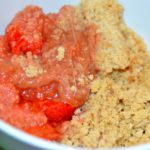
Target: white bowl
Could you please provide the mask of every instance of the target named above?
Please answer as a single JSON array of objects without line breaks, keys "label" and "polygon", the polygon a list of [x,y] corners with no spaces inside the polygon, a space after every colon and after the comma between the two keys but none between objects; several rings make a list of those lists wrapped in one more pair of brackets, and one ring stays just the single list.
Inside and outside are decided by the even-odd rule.
[{"label": "white bowl", "polygon": [[[57,143],[49,142],[45,140],[31,136],[7,124],[2,121],[0,121],[0,147],[2,146],[8,150],[81,150],[80,148],[76,148],[63,145]],[[149,30],[150,24],[150,0],[120,0],[120,2],[124,5],[125,9],[125,13],[124,17],[126,21],[127,24],[131,27],[140,35],[145,39],[145,43],[149,44],[148,46],[150,50],[150,29]],[[30,4],[35,4],[41,6],[44,10],[46,12],[51,12],[49,11],[56,12],[62,5],[67,4],[78,4],[80,0],[26,0],[0,0],[0,34],[3,34],[6,26],[10,21],[13,17],[15,13],[22,9],[25,5]],[[144,144],[142,145],[138,145],[133,147],[123,148],[114,148],[110,150],[150,150],[150,144]]]}]

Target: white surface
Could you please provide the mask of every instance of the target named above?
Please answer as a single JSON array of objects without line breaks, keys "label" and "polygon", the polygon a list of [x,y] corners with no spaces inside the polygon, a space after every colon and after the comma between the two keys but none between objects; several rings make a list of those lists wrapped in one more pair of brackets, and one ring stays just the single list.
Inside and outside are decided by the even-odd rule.
[{"label": "white surface", "polygon": [[148,45],[149,51],[150,49],[150,0],[120,0],[120,2],[124,5],[125,9],[125,20],[126,22],[129,26],[130,27],[134,29],[138,34],[144,38],[147,45]]},{"label": "white surface", "polygon": [[[125,9],[125,19],[128,25],[131,27],[141,35],[145,40],[150,50],[150,0],[120,0],[120,2],[124,5]],[[17,12],[22,9],[25,5],[30,4],[36,4],[40,6],[44,9],[45,13],[50,11],[55,12],[64,4],[76,4],[80,1],[78,0],[0,0],[0,34],[3,34],[6,26],[14,15]],[[75,150],[74,148],[70,148],[65,146],[61,146],[58,144],[47,142],[43,140],[36,138],[33,137],[13,128],[8,125],[7,125],[0,121],[0,131],[4,131],[5,133],[19,141],[23,141],[21,149],[23,150],[24,145],[28,143],[28,145],[32,144],[34,147],[34,144],[37,148],[41,146],[41,149],[57,150]],[[145,145],[147,144],[139,146],[130,148],[126,148],[126,150],[150,150],[150,144]],[[0,133],[0,138],[2,139],[1,135]]]}]

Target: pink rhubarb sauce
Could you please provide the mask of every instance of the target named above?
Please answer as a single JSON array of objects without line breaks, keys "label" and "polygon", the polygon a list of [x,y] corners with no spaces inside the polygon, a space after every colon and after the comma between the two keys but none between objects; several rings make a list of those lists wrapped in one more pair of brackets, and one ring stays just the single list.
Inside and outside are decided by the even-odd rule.
[{"label": "pink rhubarb sauce", "polygon": [[[14,126],[23,130],[33,135],[38,136],[50,140],[54,140],[58,141],[62,138],[63,134],[61,131],[62,124],[66,121],[70,120],[75,110],[84,104],[88,97],[90,92],[89,83],[91,78],[95,76],[98,71],[95,62],[96,48],[99,37],[96,31],[96,25],[86,25],[82,28],[77,28],[77,20],[75,16],[74,7],[68,6],[63,7],[57,14],[45,14],[42,9],[36,6],[28,6],[22,11],[18,13],[7,27],[6,30],[5,35],[0,36],[0,118]],[[33,70],[32,66],[36,66],[37,70],[37,74],[30,75],[28,72],[30,66]],[[38,68],[42,69],[38,72]]]}]

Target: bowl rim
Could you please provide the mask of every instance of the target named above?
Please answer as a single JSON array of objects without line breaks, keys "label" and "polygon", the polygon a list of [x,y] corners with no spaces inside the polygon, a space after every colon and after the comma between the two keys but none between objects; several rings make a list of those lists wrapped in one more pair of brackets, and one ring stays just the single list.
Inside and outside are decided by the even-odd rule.
[{"label": "bowl rim", "polygon": [[54,142],[47,141],[43,139],[30,135],[21,130],[16,128],[1,120],[0,121],[0,131],[1,131],[7,135],[13,138],[19,142],[19,141],[25,144],[27,144],[37,148],[49,150],[51,149],[58,150],[142,150],[146,150],[150,149],[150,143],[144,144],[128,147],[122,147],[106,148],[99,148],[93,149],[89,148],[73,147],[58,143]]}]

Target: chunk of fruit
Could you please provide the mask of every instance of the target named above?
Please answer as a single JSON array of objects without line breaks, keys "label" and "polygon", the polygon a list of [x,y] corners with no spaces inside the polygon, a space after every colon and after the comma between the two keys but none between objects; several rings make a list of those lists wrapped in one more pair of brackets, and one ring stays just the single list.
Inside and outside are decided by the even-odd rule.
[{"label": "chunk of fruit", "polygon": [[9,83],[0,83],[0,110],[3,108],[11,106],[14,104],[18,103],[19,101],[19,94],[17,90],[16,89],[13,84]]},{"label": "chunk of fruit", "polygon": [[1,111],[0,112],[0,119],[1,119],[13,125],[18,128],[25,129],[23,128],[28,128],[36,126],[42,126],[42,125],[47,123],[47,118],[44,113],[40,110],[40,107],[37,107],[39,106],[33,103],[29,103],[29,102],[21,105],[17,105],[11,106],[6,108]]},{"label": "chunk of fruit", "polygon": [[50,84],[37,88],[33,88],[25,89],[21,90],[21,98],[24,100],[28,100],[32,101],[39,100],[50,100],[58,97],[58,84],[55,82],[51,82]]},{"label": "chunk of fruit", "polygon": [[70,120],[75,110],[75,108],[68,104],[62,103],[64,102],[60,102],[48,101],[50,102],[46,102],[44,105],[45,113],[47,116],[50,122],[60,122],[68,120]]},{"label": "chunk of fruit", "polygon": [[3,58],[8,55],[9,49],[9,47],[6,41],[6,38],[4,36],[0,36],[0,58]]},{"label": "chunk of fruit", "polygon": [[33,6],[27,6],[23,11],[19,12],[7,28],[6,30],[6,34],[7,40],[12,50],[12,53],[17,55],[23,53],[30,51],[34,54],[40,54],[44,39],[43,38],[43,29],[45,16],[41,9],[41,8]]},{"label": "chunk of fruit", "polygon": [[37,126],[26,129],[24,130],[31,134],[39,137],[53,141],[57,141],[60,140],[61,136],[61,134],[49,124],[46,124],[42,126]]}]

